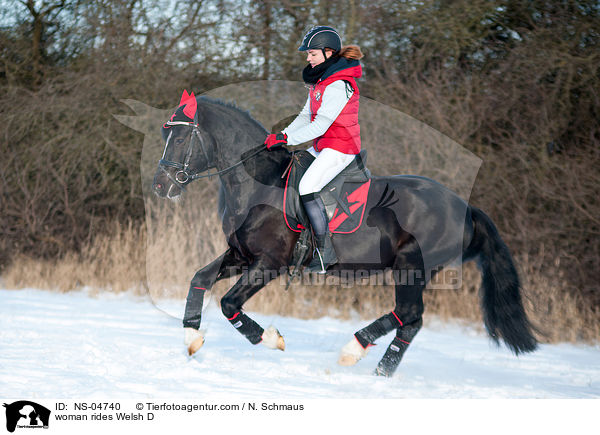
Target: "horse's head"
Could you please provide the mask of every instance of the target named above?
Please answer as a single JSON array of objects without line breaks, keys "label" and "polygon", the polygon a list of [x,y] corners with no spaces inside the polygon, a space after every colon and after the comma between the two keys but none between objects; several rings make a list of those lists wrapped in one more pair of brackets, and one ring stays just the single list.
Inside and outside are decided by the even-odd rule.
[{"label": "horse's head", "polygon": [[203,172],[215,166],[212,154],[213,148],[208,136],[202,132],[199,126],[199,117],[196,98],[193,93],[189,94],[184,91],[178,108],[164,125],[161,130],[165,146],[162,157],[159,162],[157,171],[154,177],[153,190],[158,196],[173,199],[179,197],[186,185],[195,179]]}]

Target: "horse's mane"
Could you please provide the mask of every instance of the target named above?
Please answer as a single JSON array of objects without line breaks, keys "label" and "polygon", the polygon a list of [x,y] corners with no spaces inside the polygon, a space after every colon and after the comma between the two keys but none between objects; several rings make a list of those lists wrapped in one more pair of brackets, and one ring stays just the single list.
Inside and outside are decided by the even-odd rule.
[{"label": "horse's mane", "polygon": [[238,113],[244,117],[249,121],[254,124],[258,126],[262,129],[266,131],[265,127],[257,120],[252,116],[248,110],[238,107],[235,103],[224,101],[220,99],[215,98],[202,95],[202,96],[197,97],[198,103],[200,99],[208,103],[215,104],[232,110]]},{"label": "horse's mane", "polygon": [[[241,142],[234,142],[227,144],[221,144],[233,157],[232,163],[240,160],[244,161],[244,166],[246,173],[263,184],[270,185],[281,182],[280,175],[288,164],[290,158],[290,154],[288,150],[283,148],[268,152],[266,148],[262,142],[263,136],[260,141],[254,144],[250,143],[246,143],[246,148],[240,149]],[[231,124],[238,125],[247,122],[261,132],[268,133],[262,124],[258,121],[246,110],[239,107],[232,103],[218,99],[200,95],[197,99],[198,104],[215,106],[225,109],[228,115],[232,115],[228,121]]]}]

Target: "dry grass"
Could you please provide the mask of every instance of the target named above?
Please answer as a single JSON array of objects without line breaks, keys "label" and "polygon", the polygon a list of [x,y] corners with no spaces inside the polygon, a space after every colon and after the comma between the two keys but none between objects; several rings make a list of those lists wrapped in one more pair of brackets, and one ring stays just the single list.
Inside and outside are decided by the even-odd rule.
[{"label": "dry grass", "polygon": [[[10,288],[32,287],[62,291],[76,290],[85,286],[98,290],[122,291],[132,289],[139,294],[148,290],[153,298],[185,298],[190,280],[197,269],[224,251],[225,245],[219,226],[214,218],[215,203],[214,186],[202,186],[194,193],[214,198],[203,203],[206,207],[192,211],[182,203],[175,207],[157,203],[148,213],[147,226],[115,225],[111,234],[97,238],[95,242],[78,253],[73,253],[54,261],[42,261],[21,257],[14,260],[3,276],[4,286]],[[246,304],[246,309],[269,314],[279,314],[308,319],[329,316],[340,318],[358,317],[370,320],[390,310],[394,302],[392,286],[374,285],[338,286],[335,279],[313,278],[312,285],[309,277],[304,277],[302,283],[294,283],[286,293],[284,279],[276,279]],[[516,257],[523,282],[526,308],[533,322],[543,333],[539,338],[544,342],[593,342],[600,339],[600,313],[591,309],[584,300],[570,295],[565,289],[568,285],[558,265],[547,267],[539,255],[534,257]],[[429,290],[425,291],[426,314],[434,314],[443,319],[461,319],[482,326],[478,295],[480,280],[479,273],[473,263],[464,265],[462,277],[463,284],[460,290]],[[219,299],[234,282],[234,278],[217,284],[213,290],[213,297]]]},{"label": "dry grass", "polygon": [[97,290],[102,289],[117,292],[131,290],[139,294],[145,293],[144,248],[146,235],[143,227],[137,227],[131,223],[125,226],[115,223],[110,234],[97,237],[94,242],[87,245],[79,252],[71,252],[56,260],[43,260],[22,256],[16,257],[2,275],[4,287],[17,288],[29,287],[53,290],[64,292],[80,289],[85,287]]}]

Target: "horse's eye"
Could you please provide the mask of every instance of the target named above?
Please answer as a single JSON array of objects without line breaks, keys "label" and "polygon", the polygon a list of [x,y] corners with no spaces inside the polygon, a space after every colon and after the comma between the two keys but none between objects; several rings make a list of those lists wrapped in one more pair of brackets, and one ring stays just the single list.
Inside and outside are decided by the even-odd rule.
[{"label": "horse's eye", "polygon": [[182,138],[177,138],[175,141],[176,145],[180,145],[184,143],[184,139]]}]

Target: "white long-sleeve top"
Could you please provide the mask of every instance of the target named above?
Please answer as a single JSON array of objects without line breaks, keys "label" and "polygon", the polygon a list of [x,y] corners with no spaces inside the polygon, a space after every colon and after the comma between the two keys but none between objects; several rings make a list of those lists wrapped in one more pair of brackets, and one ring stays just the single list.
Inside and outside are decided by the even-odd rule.
[{"label": "white long-sleeve top", "polygon": [[338,80],[331,83],[326,87],[322,97],[322,102],[313,121],[311,123],[310,102],[310,94],[302,110],[292,123],[281,132],[288,134],[287,141],[289,145],[297,145],[314,139],[323,135],[333,123],[339,115],[353,94],[353,90],[349,91],[346,87],[346,83],[342,80]]}]

